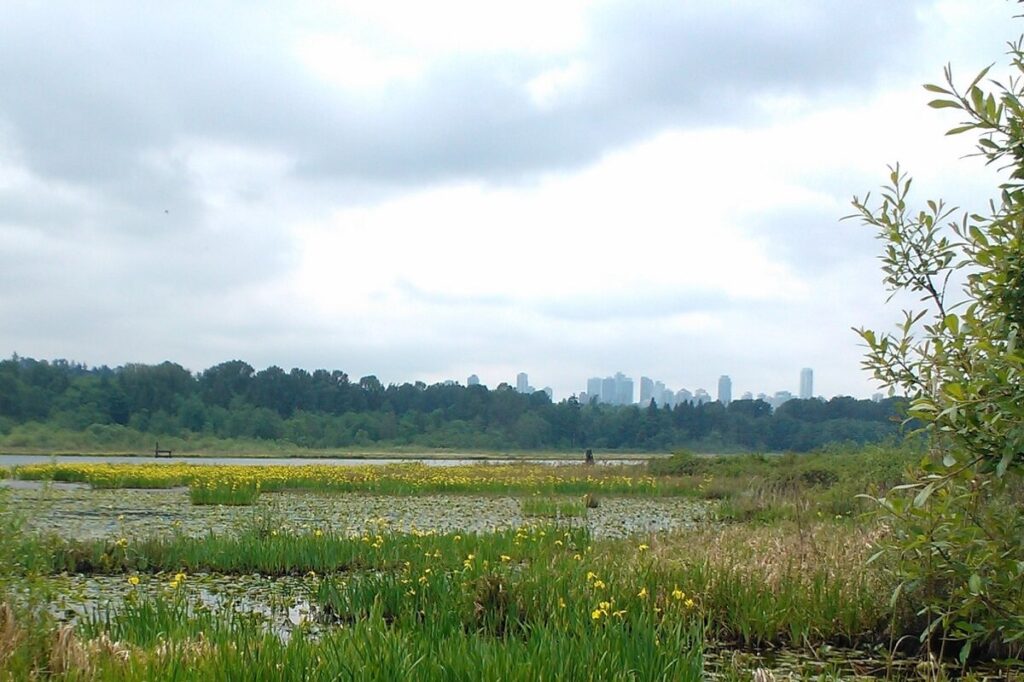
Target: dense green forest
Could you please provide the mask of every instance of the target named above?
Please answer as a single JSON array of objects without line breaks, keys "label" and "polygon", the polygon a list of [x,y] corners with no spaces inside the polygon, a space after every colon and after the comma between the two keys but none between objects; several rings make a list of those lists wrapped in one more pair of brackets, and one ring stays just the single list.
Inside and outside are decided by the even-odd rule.
[{"label": "dense green forest", "polygon": [[585,448],[664,451],[684,447],[708,451],[809,451],[835,442],[869,443],[890,438],[898,434],[903,403],[898,398],[876,402],[843,397],[828,400],[792,400],[774,411],[762,400],[737,400],[725,406],[717,402],[659,407],[581,405],[573,397],[554,404],[545,393],[521,394],[504,384],[493,390],[480,386],[417,383],[385,386],[373,375],[352,382],[343,371],[268,368],[258,371],[244,361],[227,361],[195,375],[176,363],[167,362],[157,365],[129,364],[118,368],[92,367],[61,360],[37,360],[15,357],[0,362],[0,447],[27,447],[52,444],[43,433],[81,434],[84,444],[146,444],[160,438],[184,442],[199,440],[260,440],[306,448],[341,448],[371,446],[420,446],[433,448],[514,449],[574,449]]}]

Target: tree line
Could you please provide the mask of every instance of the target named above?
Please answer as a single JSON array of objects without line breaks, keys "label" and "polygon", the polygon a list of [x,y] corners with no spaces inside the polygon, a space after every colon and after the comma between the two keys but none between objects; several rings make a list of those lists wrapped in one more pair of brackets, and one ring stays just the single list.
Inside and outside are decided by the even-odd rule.
[{"label": "tree line", "polygon": [[808,451],[833,443],[871,443],[891,438],[899,432],[903,403],[899,398],[876,402],[845,397],[790,401],[775,410],[761,400],[678,404],[674,406],[614,406],[579,403],[574,396],[554,404],[545,393],[521,394],[505,383],[494,389],[445,383],[427,385],[422,382],[384,385],[373,375],[353,381],[342,371],[269,368],[257,371],[245,361],[230,360],[195,374],[175,363],[91,367],[63,360],[37,360],[15,356],[0,362],[0,435],[7,435],[28,424],[74,431],[118,429],[160,437],[211,436],[222,439],[252,439],[281,441],[308,448],[339,448],[370,445],[409,445],[443,448],[517,449],[626,449],[663,451],[683,447],[705,450]]}]

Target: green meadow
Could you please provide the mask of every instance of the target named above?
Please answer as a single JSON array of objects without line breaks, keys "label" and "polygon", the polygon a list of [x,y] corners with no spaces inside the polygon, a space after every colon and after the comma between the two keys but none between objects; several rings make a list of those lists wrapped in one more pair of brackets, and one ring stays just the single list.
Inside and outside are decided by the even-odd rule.
[{"label": "green meadow", "polygon": [[[466,467],[238,467],[159,465],[51,465],[14,468],[0,496],[0,679],[121,680],[154,679],[699,680],[920,678],[923,647],[915,604],[890,597],[895,585],[884,556],[871,559],[887,530],[856,492],[889,490],[918,459],[914,452],[878,448],[789,457],[678,455],[637,467],[481,465]],[[935,676],[981,676],[1009,665],[980,659],[967,668],[954,661],[935,661],[930,669]]]}]

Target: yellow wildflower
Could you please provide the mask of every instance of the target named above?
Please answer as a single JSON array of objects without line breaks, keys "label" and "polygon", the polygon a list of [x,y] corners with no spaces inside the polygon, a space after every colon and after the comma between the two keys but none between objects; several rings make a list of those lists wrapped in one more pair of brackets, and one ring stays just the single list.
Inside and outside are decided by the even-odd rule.
[{"label": "yellow wildflower", "polygon": [[646,587],[643,587],[640,592],[637,593],[637,597],[641,599],[647,599],[648,595],[648,591],[647,591]]},{"label": "yellow wildflower", "polygon": [[127,580],[130,585],[135,586],[139,585],[140,581],[139,577],[135,575],[131,575],[133,576],[129,576]]}]

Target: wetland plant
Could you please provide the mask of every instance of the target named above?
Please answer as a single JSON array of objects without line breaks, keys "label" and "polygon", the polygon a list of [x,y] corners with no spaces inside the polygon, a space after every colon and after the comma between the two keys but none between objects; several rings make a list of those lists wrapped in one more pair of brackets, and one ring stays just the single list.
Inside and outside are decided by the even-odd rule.
[{"label": "wetland plant", "polygon": [[194,482],[189,487],[190,498],[193,505],[225,505],[242,506],[255,504],[260,494],[261,486],[258,480],[246,477],[227,477]]},{"label": "wetland plant", "polygon": [[521,513],[526,517],[563,518],[577,518],[586,516],[587,507],[585,503],[581,501],[540,498],[533,497],[521,499]]}]

